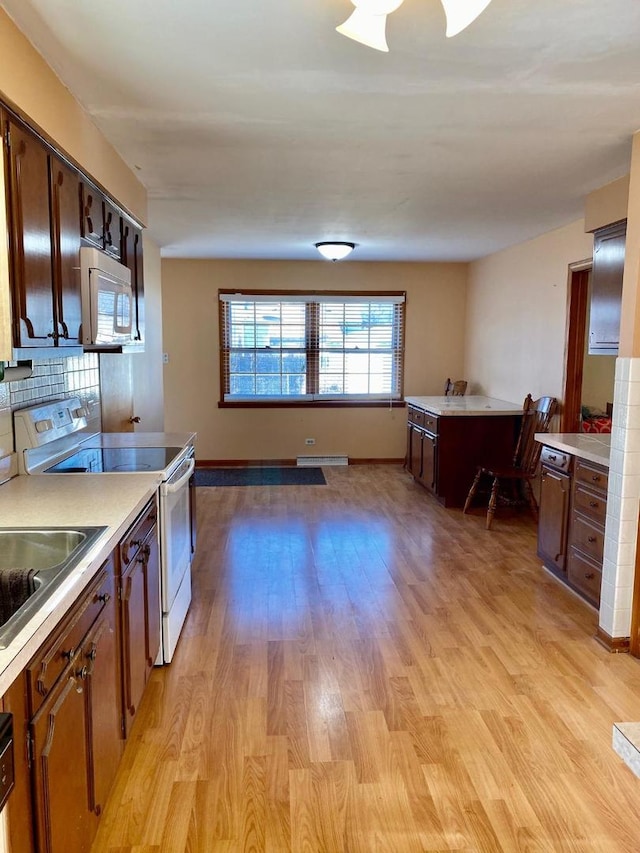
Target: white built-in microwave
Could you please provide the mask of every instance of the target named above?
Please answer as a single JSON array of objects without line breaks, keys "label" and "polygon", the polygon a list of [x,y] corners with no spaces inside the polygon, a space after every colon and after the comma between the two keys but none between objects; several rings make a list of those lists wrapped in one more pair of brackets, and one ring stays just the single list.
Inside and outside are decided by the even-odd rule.
[{"label": "white built-in microwave", "polygon": [[82,343],[85,349],[95,349],[100,350],[125,347],[134,343],[134,304],[130,270],[125,266],[96,248],[81,247],[80,254],[82,300]]}]

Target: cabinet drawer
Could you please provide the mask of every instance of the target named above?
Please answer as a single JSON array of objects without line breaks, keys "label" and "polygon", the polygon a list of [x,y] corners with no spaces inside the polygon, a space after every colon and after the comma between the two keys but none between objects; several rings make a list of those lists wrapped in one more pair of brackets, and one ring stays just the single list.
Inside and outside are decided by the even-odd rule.
[{"label": "cabinet drawer", "polygon": [[133,561],[138,551],[153,527],[157,522],[157,509],[155,500],[149,503],[124,537],[120,545],[120,553],[122,566],[121,571]]},{"label": "cabinet drawer", "polygon": [[584,460],[576,459],[574,474],[575,481],[588,485],[593,489],[602,490],[606,493],[608,485],[608,472],[603,468],[592,463],[585,462]]},{"label": "cabinet drawer", "polygon": [[424,429],[434,434],[438,434],[438,417],[426,412],[424,414]]},{"label": "cabinet drawer", "polygon": [[419,426],[424,426],[424,417],[425,413],[423,411],[410,406],[408,410],[408,418],[409,422]]},{"label": "cabinet drawer", "polygon": [[598,607],[600,600],[602,573],[598,565],[572,548],[569,555],[568,566],[568,579],[570,583],[584,594],[587,599]]},{"label": "cabinet drawer", "polygon": [[541,451],[540,460],[543,463],[563,471],[567,472],[570,470],[571,460],[571,455],[547,446],[543,446]]},{"label": "cabinet drawer", "polygon": [[571,533],[571,544],[576,548],[596,561],[601,564],[602,562],[604,546],[604,530],[603,526],[590,521],[575,513],[573,519]]},{"label": "cabinet drawer", "polygon": [[59,628],[33,658],[26,670],[28,691],[31,714],[35,713],[76,654],[85,636],[94,622],[114,595],[114,584],[113,563],[111,558],[103,567],[89,588],[83,595],[79,604]]},{"label": "cabinet drawer", "polygon": [[593,491],[576,482],[574,489],[573,504],[575,510],[587,516],[600,524],[604,525],[606,514],[606,497],[601,493]]}]

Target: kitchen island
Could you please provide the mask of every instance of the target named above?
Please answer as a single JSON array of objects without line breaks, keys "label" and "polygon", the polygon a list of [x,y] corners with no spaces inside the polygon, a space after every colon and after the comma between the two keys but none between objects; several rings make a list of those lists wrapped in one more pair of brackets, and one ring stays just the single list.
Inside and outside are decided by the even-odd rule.
[{"label": "kitchen island", "polygon": [[478,465],[502,466],[510,464],[522,414],[522,405],[498,399],[477,395],[459,397],[431,396],[405,397],[408,409],[406,467],[417,482],[433,495],[446,507],[462,507],[474,478]]}]

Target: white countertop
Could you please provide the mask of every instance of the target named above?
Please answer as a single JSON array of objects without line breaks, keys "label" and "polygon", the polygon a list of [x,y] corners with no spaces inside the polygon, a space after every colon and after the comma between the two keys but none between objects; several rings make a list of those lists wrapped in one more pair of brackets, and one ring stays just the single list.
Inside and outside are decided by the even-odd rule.
[{"label": "white countertop", "polygon": [[540,443],[571,455],[608,467],[610,454],[611,434],[585,433],[535,433],[535,439]]},{"label": "white countertop", "polygon": [[439,416],[472,416],[509,415],[522,413],[522,404],[515,404],[508,401],[477,395],[468,396],[433,396],[405,397],[405,401],[409,404]]},{"label": "white countertop", "polygon": [[4,693],[29,661],[42,643],[95,575],[131,524],[157,490],[162,473],[128,474],[118,475],[85,474],[81,476],[51,475],[22,475],[0,485],[0,527],[103,526],[107,528],[77,566],[20,632],[7,648],[0,650],[0,696]]}]

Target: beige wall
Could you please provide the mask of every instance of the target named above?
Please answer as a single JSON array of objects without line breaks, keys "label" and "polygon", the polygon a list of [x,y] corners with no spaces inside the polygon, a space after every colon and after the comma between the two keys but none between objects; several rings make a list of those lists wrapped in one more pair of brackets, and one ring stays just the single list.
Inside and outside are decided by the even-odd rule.
[{"label": "beige wall", "polygon": [[160,432],[164,430],[164,410],[162,348],[162,299],[160,250],[152,240],[144,233],[143,245],[144,275],[145,347],[144,353],[131,354],[133,387],[133,414],[142,418],[134,430],[142,432]]},{"label": "beige wall", "polygon": [[[405,290],[407,294],[407,321],[405,371],[405,394],[440,394],[445,377],[462,375],[467,267],[462,264],[327,263],[323,262],[220,261],[163,259],[162,268],[163,338],[169,361],[165,368],[165,429],[170,430],[197,430],[199,459],[291,459],[303,454],[345,454],[353,458],[403,458],[405,450],[406,411],[401,408],[361,408],[219,409],[218,309],[217,288],[340,290]],[[317,439],[312,449],[303,444],[306,437]]]},{"label": "beige wall", "polygon": [[568,264],[592,257],[593,244],[592,235],[584,233],[584,221],[574,223],[470,264],[466,332],[465,373],[476,391],[498,398],[519,402],[529,392],[535,397],[542,395],[563,396]]},{"label": "beige wall", "polygon": [[16,27],[4,11],[0,9],[0,91],[4,97],[17,106],[78,163],[128,210],[144,224],[147,217],[146,191],[113,148],[105,139],[85,112],[34,48]]},{"label": "beige wall", "polygon": [[593,191],[586,197],[584,209],[585,213],[585,231],[593,232],[595,230],[626,218],[629,197],[630,175],[627,175]]}]

